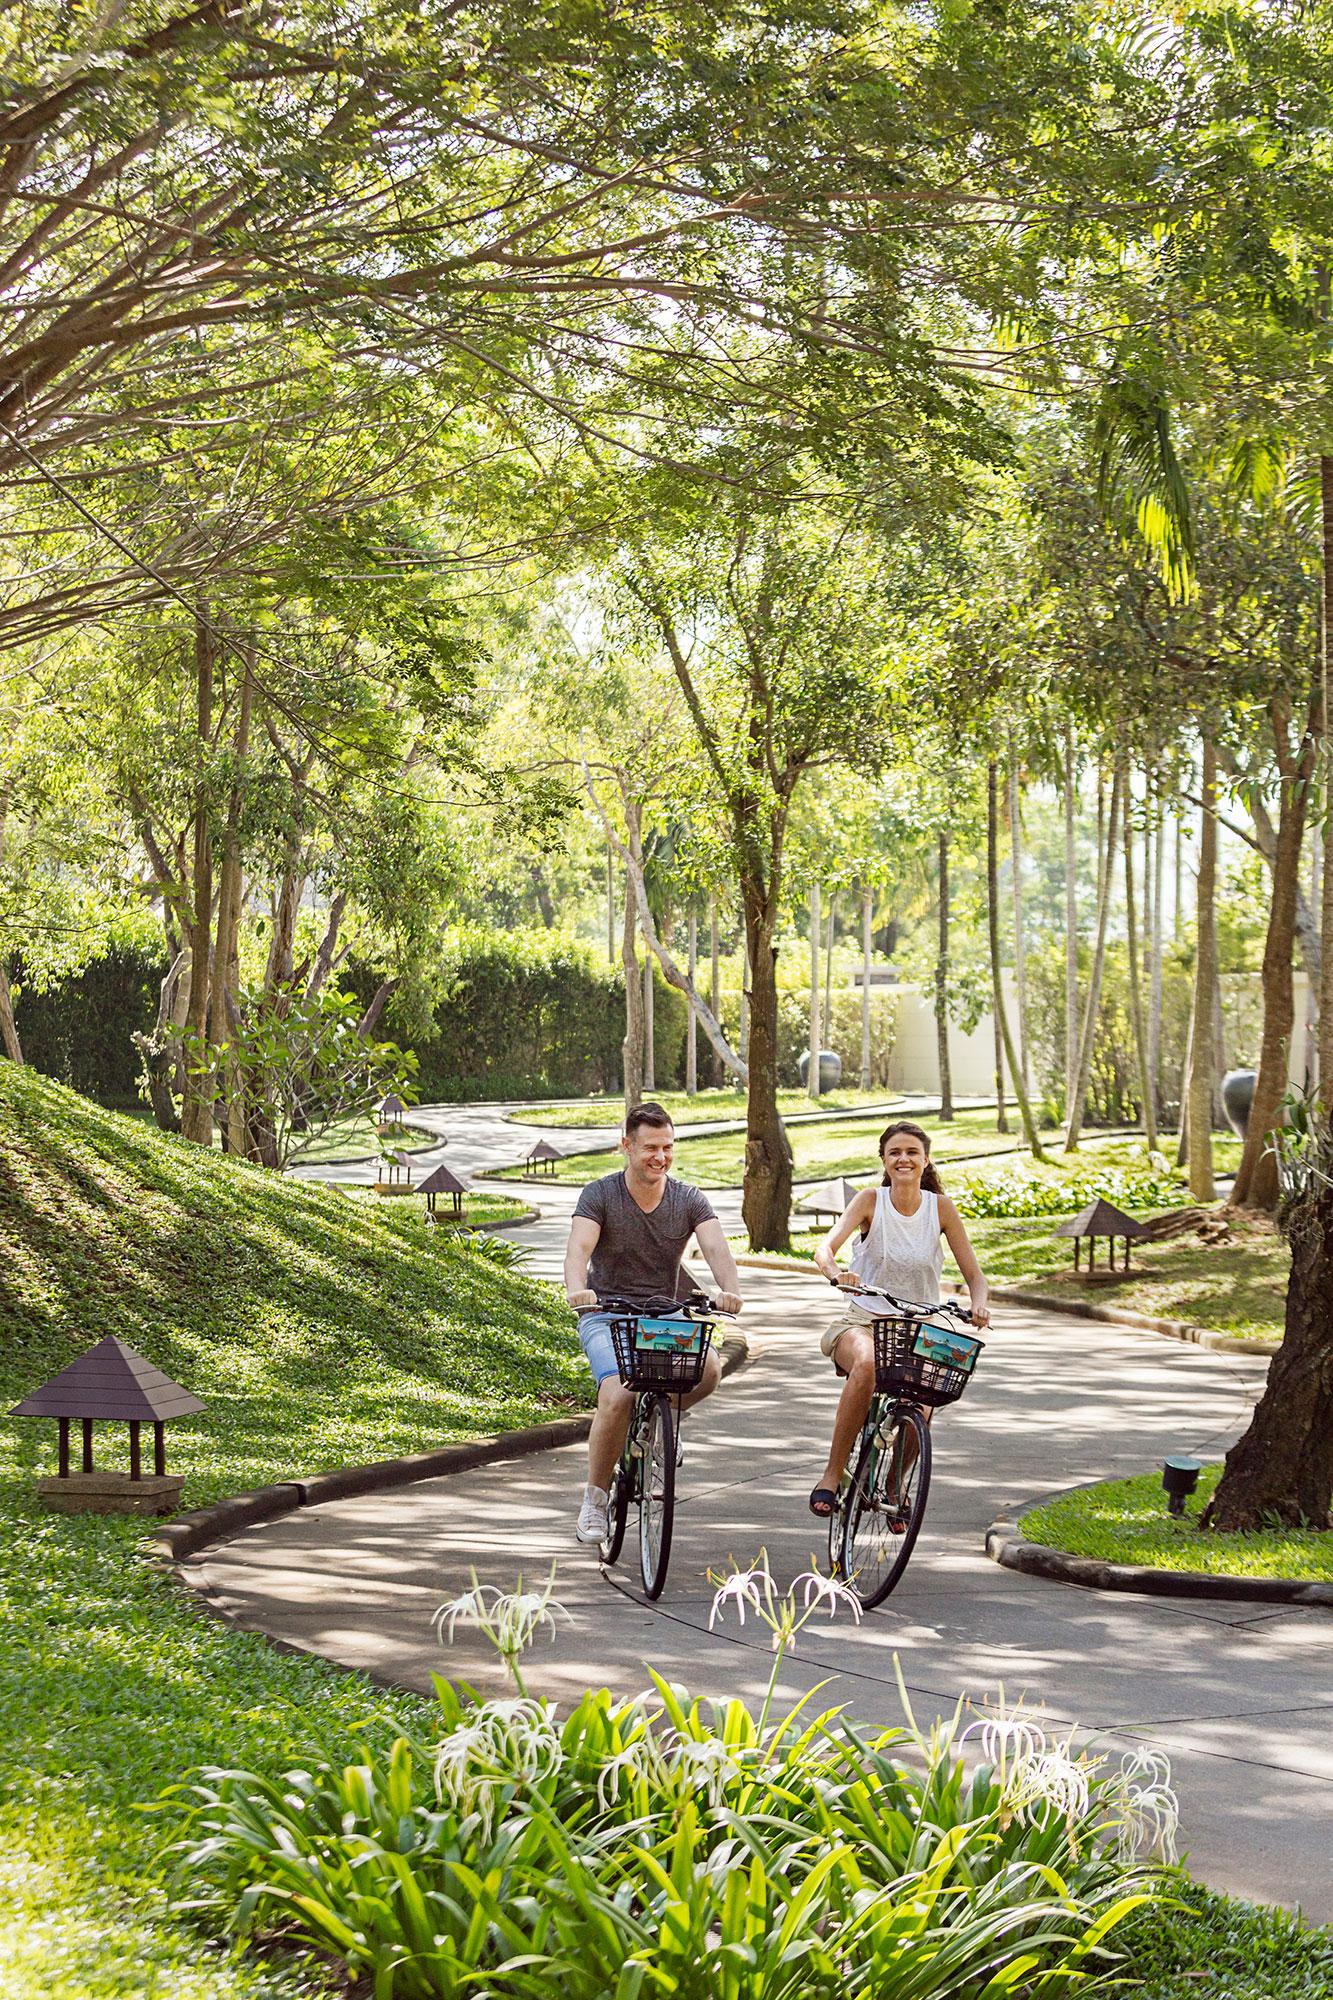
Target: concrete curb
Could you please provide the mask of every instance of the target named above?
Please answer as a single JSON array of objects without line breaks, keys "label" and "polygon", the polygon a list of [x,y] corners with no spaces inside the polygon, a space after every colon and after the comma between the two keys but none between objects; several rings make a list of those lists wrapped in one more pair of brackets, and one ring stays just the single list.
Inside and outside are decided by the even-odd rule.
[{"label": "concrete curb", "polygon": [[[237,1535],[252,1525],[317,1504],[389,1490],[424,1480],[464,1472],[498,1460],[521,1457],[585,1440],[593,1422],[590,1413],[442,1447],[426,1452],[279,1482],[176,1517],[157,1528],[149,1539],[149,1558],[173,1566]],[[722,1340],[722,1380],[729,1377],[749,1360],[749,1343],[742,1333],[730,1333]]]},{"label": "concrete curb", "polygon": [[1267,1342],[1199,1327],[1188,1323],[1136,1313],[1126,1309],[1100,1305],[1088,1300],[1056,1298],[1009,1287],[994,1287],[990,1297],[1037,1309],[1066,1312],[1078,1317],[1155,1333],[1216,1352],[1257,1355],[1271,1359],[1277,1349],[1278,1341]]},{"label": "concrete curb", "polygon": [[1286,1578],[1215,1576],[1204,1573],[1111,1562],[1079,1556],[1024,1539],[1020,1524],[1027,1511],[1062,1495],[1048,1495],[994,1521],[985,1536],[985,1553],[1001,1567],[1047,1580],[1098,1590],[1180,1598],[1292,1604],[1333,1608],[1333,1585]]}]

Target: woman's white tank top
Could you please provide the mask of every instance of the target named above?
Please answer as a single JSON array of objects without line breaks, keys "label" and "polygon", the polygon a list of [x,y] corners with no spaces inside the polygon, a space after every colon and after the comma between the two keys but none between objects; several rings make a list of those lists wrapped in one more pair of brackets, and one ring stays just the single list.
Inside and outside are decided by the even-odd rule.
[{"label": "woman's white tank top", "polygon": [[913,1302],[938,1303],[941,1297],[943,1258],[938,1195],[923,1189],[919,1209],[909,1217],[894,1208],[891,1188],[880,1186],[876,1191],[876,1205],[869,1232],[853,1259],[853,1268],[868,1286],[879,1287],[896,1296]]}]

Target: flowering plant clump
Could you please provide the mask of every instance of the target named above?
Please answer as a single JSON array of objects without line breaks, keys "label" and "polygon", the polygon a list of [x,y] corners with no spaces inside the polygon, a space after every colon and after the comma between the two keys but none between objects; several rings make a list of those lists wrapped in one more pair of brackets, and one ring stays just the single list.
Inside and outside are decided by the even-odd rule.
[{"label": "flowering plant clump", "polygon": [[1181,1203],[1183,1182],[1161,1153],[1154,1152],[1125,1167],[1086,1166],[1045,1176],[1013,1169],[989,1175],[949,1176],[949,1191],[962,1215],[977,1218],[1026,1218],[1073,1213],[1102,1197],[1125,1210],[1167,1208]]},{"label": "flowering plant clump", "polygon": [[479,1583],[437,1614],[442,1633],[473,1623],[492,1639],[520,1688],[511,1698],[480,1702],[438,1679],[436,1730],[275,1780],[244,1772],[206,1772],[197,1787],[197,1829],[183,1856],[192,1891],[242,1937],[258,1929],[330,1956],[344,1982],[381,2000],[550,2000],[616,2000],[659,1993],[677,2000],[843,2000],[847,1994],[910,1993],[913,2000],[977,2000],[980,1995],[1066,1997],[1115,1966],[1114,1933],[1126,1915],[1161,1895],[1177,1819],[1165,1764],[1144,1755],[1120,1766],[1048,1738],[1029,1716],[998,1711],[964,1727],[962,1709],[927,1732],[918,1728],[899,1672],[906,1727],[863,1734],[837,1709],[807,1716],[808,1698],[775,1715],[782,1658],[815,1615],[860,1614],[843,1585],[813,1570],[780,1589],[764,1558],[718,1579],[710,1622],[755,1617],[772,1632],[773,1670],[760,1714],[739,1700],[701,1701],[654,1674],[648,1691],[627,1700],[590,1690],[565,1718],[521,1689],[515,1653],[560,1613],[550,1591],[502,1593]]}]

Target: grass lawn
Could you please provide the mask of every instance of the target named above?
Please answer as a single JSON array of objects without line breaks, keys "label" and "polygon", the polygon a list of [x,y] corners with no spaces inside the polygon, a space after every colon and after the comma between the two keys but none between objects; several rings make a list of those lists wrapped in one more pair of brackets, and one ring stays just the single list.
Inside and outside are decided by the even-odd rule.
[{"label": "grass lawn", "polygon": [[[585,1369],[570,1322],[547,1288],[472,1256],[410,1208],[285,1179],[169,1138],[7,1063],[0,1063],[0,1387],[5,1408],[106,1332],[119,1335],[205,1399],[206,1413],[168,1429],[168,1466],[187,1473],[185,1505],[195,1505],[294,1473],[430,1448],[442,1442],[529,1423],[585,1403]],[[12,1419],[0,1439],[0,1593],[7,1635],[0,1662],[0,1990],[8,2000],[284,2000],[315,1989],[288,1963],[266,1970],[258,1954],[235,1963],[169,1907],[158,1857],[182,1829],[183,1800],[149,1814],[141,1808],[204,1761],[272,1769],[426,1712],[417,1702],[213,1622],[137,1554],[145,1528],[129,1519],[49,1516],[35,1502],[33,1477],[54,1467],[54,1425]],[[98,1430],[99,1461],[124,1464],[123,1434]]]},{"label": "grass lawn", "polygon": [[[1161,1243],[1135,1244],[1131,1274],[1111,1284],[1089,1287],[1071,1273],[1071,1244],[1053,1235],[1061,1217],[975,1218],[967,1220],[968,1233],[991,1284],[1014,1286],[1054,1300],[1088,1300],[1253,1339],[1281,1340],[1289,1257],[1286,1245],[1272,1227],[1261,1221],[1232,1223],[1232,1243],[1207,1246],[1191,1235]],[[793,1255],[810,1257],[825,1229],[793,1235]],[[954,1269],[946,1250],[946,1270]]]},{"label": "grass lawn", "polygon": [[[683,1091],[652,1092],[653,1101],[661,1103],[679,1125],[745,1118],[747,1101],[744,1090],[719,1088],[698,1090],[692,1097]],[[552,1127],[595,1127],[619,1123],[624,1113],[623,1097],[614,1096],[528,1107],[513,1112],[511,1122]],[[824,1092],[817,1101],[802,1090],[779,1091],[779,1107],[783,1116],[822,1109],[866,1109],[901,1102],[901,1094],[885,1090],[866,1091],[846,1088]]]},{"label": "grass lawn", "polygon": [[1215,1535],[1201,1532],[1197,1523],[1221,1475],[1221,1464],[1206,1466],[1181,1518],[1168,1515],[1159,1472],[1103,1482],[1047,1502],[1023,1515],[1021,1530],[1025,1539],[1079,1555],[1104,1560],[1217,1575],[1296,1578],[1307,1582],[1333,1582],[1333,1533],[1282,1529],[1259,1533]]},{"label": "grass lawn", "polygon": [[[366,1116],[349,1117],[337,1121],[308,1146],[291,1154],[291,1165],[305,1165],[374,1156],[379,1148],[376,1121]],[[437,1143],[436,1136],[421,1127],[405,1123],[384,1143],[409,1150]]]},{"label": "grass lawn", "polygon": [[[845,1174],[869,1181],[877,1176],[876,1129],[873,1120],[866,1124],[835,1121],[788,1127],[798,1180]],[[674,1173],[706,1189],[739,1186],[744,1165],[744,1133],[677,1140]],[[932,1134],[932,1156],[942,1163],[999,1152],[1002,1156],[1017,1152],[1022,1142],[994,1131],[994,1113],[983,1109],[961,1112],[949,1126],[927,1119],[924,1126]],[[578,1183],[618,1169],[623,1162],[617,1148],[580,1155],[556,1164],[555,1179]],[[516,1152],[523,1145],[516,1133]]]}]

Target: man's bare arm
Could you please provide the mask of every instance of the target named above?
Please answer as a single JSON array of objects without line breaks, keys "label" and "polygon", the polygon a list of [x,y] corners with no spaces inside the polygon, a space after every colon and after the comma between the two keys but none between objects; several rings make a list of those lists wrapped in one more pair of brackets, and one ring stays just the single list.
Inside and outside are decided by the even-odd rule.
[{"label": "man's bare arm", "polygon": [[741,1309],[740,1281],[734,1258],[720,1223],[714,1218],[700,1225],[695,1232],[695,1239],[718,1287],[717,1305],[724,1311],[735,1312]]},{"label": "man's bare arm", "polygon": [[601,1225],[590,1218],[575,1216],[572,1221],[564,1261],[564,1284],[568,1303],[575,1308],[596,1305],[596,1295],[587,1286],[588,1264],[601,1235]]}]

